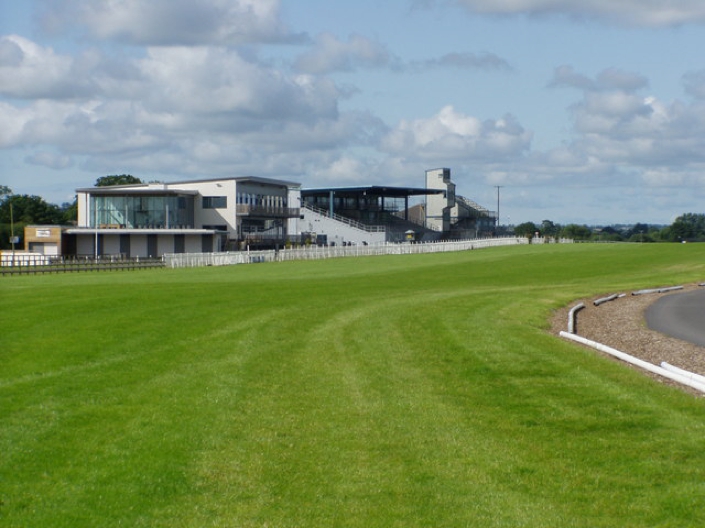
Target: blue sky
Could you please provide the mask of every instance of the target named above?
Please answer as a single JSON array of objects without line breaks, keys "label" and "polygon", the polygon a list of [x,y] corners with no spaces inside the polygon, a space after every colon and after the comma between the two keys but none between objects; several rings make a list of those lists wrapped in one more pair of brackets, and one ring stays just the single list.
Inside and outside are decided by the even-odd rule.
[{"label": "blue sky", "polygon": [[75,188],[92,185],[100,175],[130,173],[148,182],[251,175],[300,181],[305,187],[374,184],[423,186],[424,169],[450,167],[458,192],[494,210],[501,185],[501,223],[542,222],[603,224],[642,222],[665,225],[684,212],[703,212],[705,173],[705,38],[705,4],[699,0],[407,0],[336,2],[325,0],[117,0],[102,2],[89,0],[0,0],[0,182],[20,194],[36,194],[56,204],[72,200]]}]

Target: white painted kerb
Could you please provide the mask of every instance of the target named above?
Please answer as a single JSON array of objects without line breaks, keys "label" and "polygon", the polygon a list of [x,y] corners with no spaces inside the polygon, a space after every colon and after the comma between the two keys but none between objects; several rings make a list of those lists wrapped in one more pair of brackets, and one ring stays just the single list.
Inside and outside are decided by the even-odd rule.
[{"label": "white painted kerb", "polygon": [[595,349],[613,356],[619,359],[666,378],[695,389],[701,392],[705,393],[705,384],[699,382],[691,377],[682,375],[652,364],[625,353],[602,344],[561,330],[560,336],[591,347]]}]

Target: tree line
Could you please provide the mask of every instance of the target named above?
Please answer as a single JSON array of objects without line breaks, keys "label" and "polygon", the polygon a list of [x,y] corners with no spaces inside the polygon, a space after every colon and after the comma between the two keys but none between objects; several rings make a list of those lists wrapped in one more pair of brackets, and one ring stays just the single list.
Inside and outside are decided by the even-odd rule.
[{"label": "tree line", "polygon": [[[536,236],[558,238],[566,238],[581,241],[621,242],[705,242],[705,214],[693,213],[686,213],[678,217],[670,226],[656,226],[640,223],[627,227],[614,226],[592,227],[572,223],[564,225],[545,220],[539,224],[527,221],[513,227],[514,235],[532,238]],[[22,239],[25,225],[75,225],[77,221],[77,205],[76,200],[58,205],[49,203],[38,196],[13,194],[9,187],[0,185],[0,249],[10,249],[12,234],[20,238],[16,248],[23,248]],[[140,179],[128,174],[102,176],[96,180],[95,186],[106,186],[144,183]]]},{"label": "tree line", "polygon": [[545,219],[540,225],[532,222],[525,222],[514,227],[514,233],[518,236],[533,237],[538,236],[542,237],[565,238],[581,241],[608,242],[705,242],[705,214],[693,213],[685,213],[680,216],[669,226],[650,225],[645,223],[639,223],[629,226],[606,226],[592,227],[585,225],[573,224],[561,225]]},{"label": "tree line", "polygon": [[[77,221],[77,200],[59,205],[49,203],[39,196],[22,194],[14,194],[8,186],[0,185],[0,249],[12,249],[12,236],[18,237],[18,241],[15,245],[15,249],[23,249],[24,245],[23,239],[24,229],[26,225],[75,225]],[[127,174],[103,176],[97,179],[94,186],[105,186],[143,183],[140,179]]]}]

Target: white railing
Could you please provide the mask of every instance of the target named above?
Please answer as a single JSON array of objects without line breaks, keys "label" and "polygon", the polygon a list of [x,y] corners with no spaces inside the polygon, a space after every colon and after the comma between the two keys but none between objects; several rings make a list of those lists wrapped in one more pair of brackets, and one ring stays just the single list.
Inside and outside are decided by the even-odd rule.
[{"label": "white railing", "polygon": [[383,225],[368,225],[352,219],[334,213],[331,215],[329,211],[309,204],[302,204],[302,209],[306,209],[323,216],[328,217],[362,231],[371,232],[385,232],[387,228]]},{"label": "white railing", "polygon": [[50,263],[52,257],[57,257],[53,256],[36,253],[29,253],[22,251],[2,250],[0,253],[0,266],[4,267],[23,266],[31,266],[46,265]]},{"label": "white railing", "polygon": [[474,201],[460,195],[456,195],[456,202],[460,203],[466,207],[475,210],[480,216],[484,216],[490,218],[496,218],[495,212],[487,209]]},{"label": "white railing", "polygon": [[333,258],[363,256],[398,255],[404,255],[461,251],[494,247],[529,244],[527,238],[507,237],[505,238],[494,238],[412,244],[405,243],[399,244],[362,245],[350,246],[326,246],[322,247],[314,246],[278,250],[233,252],[221,253],[200,253],[164,254],[165,266],[171,268],[232,265],[252,263],[271,262],[279,262],[299,260],[316,260]]}]

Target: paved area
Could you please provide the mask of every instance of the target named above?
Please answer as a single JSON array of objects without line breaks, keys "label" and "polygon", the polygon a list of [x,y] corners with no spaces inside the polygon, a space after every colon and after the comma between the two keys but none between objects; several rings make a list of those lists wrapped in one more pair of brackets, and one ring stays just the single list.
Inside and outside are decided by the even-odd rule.
[{"label": "paved area", "polygon": [[645,310],[645,317],[647,325],[651,329],[682,340],[701,346],[705,346],[705,288],[689,292],[669,295],[659,299]]}]

